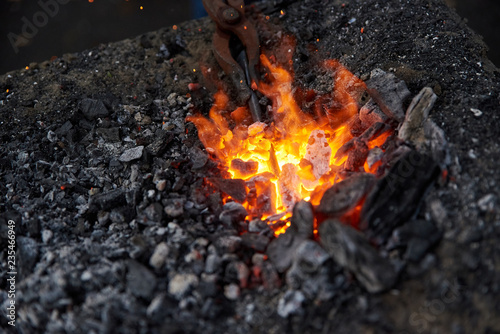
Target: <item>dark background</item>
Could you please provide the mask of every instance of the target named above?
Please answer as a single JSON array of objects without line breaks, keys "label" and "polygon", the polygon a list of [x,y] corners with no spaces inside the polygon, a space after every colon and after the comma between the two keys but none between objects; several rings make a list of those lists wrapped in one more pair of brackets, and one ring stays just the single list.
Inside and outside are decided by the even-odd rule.
[{"label": "dark background", "polygon": [[[100,44],[134,37],[142,33],[155,30],[203,15],[200,11],[201,0],[142,0],[39,0],[43,3],[57,3],[59,7],[53,16],[46,15],[47,21],[43,22],[42,8],[37,0],[0,0],[0,74],[27,66],[32,62],[40,62],[65,53],[82,51]],[[489,57],[500,68],[500,0],[445,0],[451,7],[455,8],[460,15],[468,20],[468,25],[482,35],[490,48]],[[32,38],[18,40],[26,21],[34,24],[34,16],[38,18],[39,27]],[[12,45],[14,40],[18,41],[18,53]],[[9,42],[9,32],[11,37]]]}]

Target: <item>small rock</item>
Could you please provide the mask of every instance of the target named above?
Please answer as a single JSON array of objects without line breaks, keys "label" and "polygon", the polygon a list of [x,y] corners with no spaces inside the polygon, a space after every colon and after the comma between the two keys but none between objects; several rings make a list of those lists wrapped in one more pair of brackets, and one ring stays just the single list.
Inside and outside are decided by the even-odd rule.
[{"label": "small rock", "polygon": [[53,232],[50,230],[43,230],[42,233],[42,241],[44,244],[48,244],[48,243],[51,239],[53,236]]},{"label": "small rock", "polygon": [[168,223],[168,230],[170,237],[169,241],[176,243],[181,243],[185,241],[188,237],[187,233],[178,225],[172,222]]},{"label": "small rock", "polygon": [[97,217],[98,223],[101,225],[107,225],[105,224],[109,221],[110,213],[107,211],[102,211],[102,210],[98,212]]},{"label": "small rock", "polygon": [[233,283],[232,284],[226,285],[224,288],[224,294],[228,300],[237,300],[240,295],[240,289],[238,285]]},{"label": "small rock", "polygon": [[192,164],[193,169],[197,169],[201,168],[207,163],[208,159],[208,155],[203,151],[200,148],[194,147],[190,149],[189,154],[190,159],[193,165]]},{"label": "small rock", "polygon": [[151,203],[144,211],[144,212],[149,220],[153,222],[160,222],[162,217],[163,208],[161,204],[159,203]]},{"label": "small rock", "polygon": [[239,249],[240,247],[242,242],[241,237],[237,236],[233,236],[229,235],[231,236],[222,236],[218,238],[215,242],[215,246],[219,249],[221,253],[233,253]]},{"label": "small rock", "polygon": [[130,162],[130,161],[138,159],[142,157],[144,146],[138,146],[127,150],[123,152],[119,158],[119,161],[124,162]]},{"label": "small rock", "polygon": [[479,117],[483,115],[483,112],[481,110],[474,108],[470,108],[470,110],[474,115],[475,117]]},{"label": "small rock", "polygon": [[112,222],[116,224],[122,224],[126,222],[126,217],[123,211],[118,209],[113,209],[110,213],[109,217]]},{"label": "small rock", "polygon": [[477,203],[481,211],[486,212],[491,212],[494,210],[496,202],[496,196],[493,194],[488,194],[479,199]]},{"label": "small rock", "polygon": [[227,265],[225,273],[225,279],[228,281],[235,281],[235,280],[239,282],[240,287],[244,288],[248,286],[248,280],[250,273],[248,266],[244,262],[240,261],[234,261]]},{"label": "small rock", "polygon": [[165,293],[161,293],[153,298],[153,299],[147,308],[146,313],[149,318],[154,320],[161,321],[162,317],[164,317],[168,311],[168,306],[167,297]]},{"label": "small rock", "polygon": [[449,222],[448,215],[448,214],[445,208],[442,203],[439,199],[433,199],[429,204],[430,213],[433,221],[436,222],[436,223],[439,227],[444,228],[446,223]]},{"label": "small rock", "polygon": [[156,189],[159,191],[163,191],[165,188],[167,183],[166,180],[159,180],[156,184]]},{"label": "small rock", "polygon": [[50,130],[49,130],[47,134],[47,139],[52,143],[56,142],[58,139],[58,138],[55,132],[54,132]]},{"label": "small rock", "polygon": [[301,291],[289,290],[280,298],[278,303],[277,312],[281,317],[286,318],[291,315],[299,314],[303,312],[302,307],[302,303],[306,300],[304,295]]},{"label": "small rock", "polygon": [[206,259],[205,266],[205,271],[207,274],[211,274],[216,273],[218,269],[219,269],[222,262],[222,259],[216,254],[209,254]]},{"label": "small rock", "polygon": [[167,244],[165,242],[161,242],[156,246],[154,251],[151,257],[150,256],[149,264],[153,267],[158,270],[162,268],[165,264],[166,263],[169,252],[169,248]]},{"label": "small rock", "polygon": [[177,99],[176,101],[177,94],[175,93],[171,93],[167,98],[167,100],[169,107],[175,107],[177,104]]},{"label": "small rock", "polygon": [[184,200],[182,199],[172,199],[167,202],[164,208],[164,212],[169,216],[175,218],[180,216],[183,215],[184,211]]},{"label": "small rock", "polygon": [[127,276],[127,287],[130,292],[131,293],[136,296],[148,299],[152,297],[152,294],[157,284],[156,277],[150,270],[143,265],[135,261],[131,260],[127,264],[128,269]]},{"label": "small rock", "polygon": [[168,288],[169,293],[179,300],[190,292],[190,290],[194,288],[198,285],[199,281],[198,277],[193,274],[177,274],[170,280]]},{"label": "small rock", "polygon": [[[166,140],[161,138],[157,138],[159,139],[156,139],[146,147],[146,151],[151,154],[151,155],[156,156],[162,153],[171,139],[170,140]],[[173,137],[174,136],[170,137],[173,138]]]},{"label": "small rock", "polygon": [[141,234],[138,234],[133,236],[133,237],[129,239],[129,242],[131,246],[129,253],[130,257],[134,259],[137,259],[149,249],[149,244]]}]

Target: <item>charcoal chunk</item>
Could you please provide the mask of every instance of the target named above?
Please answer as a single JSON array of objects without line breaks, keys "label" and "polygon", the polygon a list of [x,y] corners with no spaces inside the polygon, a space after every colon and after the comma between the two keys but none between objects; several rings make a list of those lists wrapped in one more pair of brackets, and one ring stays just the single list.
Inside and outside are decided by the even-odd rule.
[{"label": "charcoal chunk", "polygon": [[119,128],[113,127],[115,128],[99,128],[96,130],[96,134],[100,135],[106,142],[119,142],[120,140]]},{"label": "charcoal chunk", "polygon": [[236,201],[242,203],[246,200],[247,194],[247,190],[245,185],[245,181],[238,179],[209,178],[208,180],[216,187],[222,192],[231,197]]},{"label": "charcoal chunk", "polygon": [[194,147],[190,149],[189,153],[189,157],[193,165],[192,164],[193,169],[198,169],[204,167],[208,160],[208,156],[207,153],[196,147]]},{"label": "charcoal chunk", "polygon": [[231,168],[237,170],[243,178],[250,176],[254,174],[258,171],[258,162],[252,160],[246,161],[244,161],[240,159],[233,159],[231,162]]},{"label": "charcoal chunk", "polygon": [[399,137],[404,140],[410,142],[422,141],[419,137],[424,137],[423,128],[425,122],[437,98],[432,89],[428,87],[424,87],[417,96],[414,97],[408,109],[404,120],[399,131]]},{"label": "charcoal chunk", "polygon": [[241,237],[237,236],[221,236],[214,243],[218,250],[222,253],[233,253],[237,251],[241,246],[241,241],[242,243]]},{"label": "charcoal chunk", "polygon": [[380,256],[378,252],[372,247],[367,239],[360,233],[351,227],[336,220],[331,219],[324,222],[319,226],[319,236],[321,244],[334,260],[336,263],[352,272],[361,285],[369,292],[376,293],[384,291],[391,288],[395,283],[397,279],[397,274],[395,269],[387,259]]},{"label": "charcoal chunk", "polygon": [[73,124],[69,121],[66,121],[62,126],[55,131],[55,133],[59,136],[64,136],[73,128]]},{"label": "charcoal chunk", "polygon": [[267,236],[259,234],[253,233],[246,233],[241,236],[243,245],[249,248],[251,248],[259,252],[263,252],[266,250],[267,246],[269,243],[269,239]]},{"label": "charcoal chunk", "polygon": [[240,203],[234,202],[228,202],[223,206],[223,210],[219,216],[220,221],[224,223],[226,227],[230,227],[240,222],[245,220],[245,218],[248,214],[245,208]]},{"label": "charcoal chunk", "polygon": [[168,288],[169,293],[179,300],[184,296],[188,294],[191,290],[197,287],[199,283],[198,277],[193,274],[177,274],[170,280]]},{"label": "charcoal chunk", "polygon": [[385,72],[379,69],[376,69],[372,71],[370,79],[366,83],[369,94],[387,116],[399,122],[403,121],[405,114],[403,107],[403,104],[411,94],[408,89],[404,81],[398,79],[394,74]]},{"label": "charcoal chunk", "polygon": [[324,215],[331,216],[340,216],[354,208],[359,202],[369,191],[375,183],[375,176],[367,173],[359,173],[361,174],[356,174],[340,182],[335,184],[325,192],[316,211]]},{"label": "charcoal chunk", "polygon": [[432,222],[424,220],[416,220],[407,223],[400,227],[395,229],[391,238],[392,247],[397,247],[406,246],[406,251],[404,256],[407,260],[415,262],[420,261],[430,248],[440,240],[442,234]]},{"label": "charcoal chunk", "polygon": [[405,155],[393,166],[385,177],[379,180],[367,198],[362,210],[360,220],[360,228],[366,231],[368,235],[377,244],[385,243],[394,229],[409,220],[416,211],[425,192],[433,183],[440,171],[438,166],[432,158],[416,151],[411,151]]},{"label": "charcoal chunk", "polygon": [[112,208],[124,205],[126,203],[125,192],[120,188],[104,193],[93,196],[91,202],[98,205],[102,210],[108,210]]},{"label": "charcoal chunk", "polygon": [[120,154],[119,161],[124,162],[129,162],[135,160],[136,160],[142,157],[144,146],[139,146],[125,150],[121,155]]},{"label": "charcoal chunk", "polygon": [[370,99],[360,110],[359,114],[359,118],[362,123],[366,128],[377,122],[387,122],[388,118],[373,100],[374,99]]},{"label": "charcoal chunk", "polygon": [[109,114],[109,112],[104,104],[101,100],[89,99],[83,99],[80,103],[80,109],[84,116],[89,120],[93,120],[99,118],[107,117]]},{"label": "charcoal chunk", "polygon": [[297,235],[292,231],[287,230],[284,234],[275,239],[268,245],[266,253],[278,272],[282,273],[286,271],[292,264],[294,251],[301,243],[305,239],[302,237]]},{"label": "charcoal chunk", "polygon": [[291,224],[289,228],[290,231],[295,231],[299,235],[305,238],[309,238],[313,236],[314,222],[314,214],[312,204],[303,200],[297,203],[296,203],[293,209],[293,215],[291,219]]},{"label": "charcoal chunk", "polygon": [[335,287],[331,279],[332,265],[333,263],[329,255],[317,242],[310,240],[304,240],[294,252],[294,259],[292,267],[287,271],[286,280],[289,286],[295,289],[300,289],[308,299],[328,300],[335,294]]}]

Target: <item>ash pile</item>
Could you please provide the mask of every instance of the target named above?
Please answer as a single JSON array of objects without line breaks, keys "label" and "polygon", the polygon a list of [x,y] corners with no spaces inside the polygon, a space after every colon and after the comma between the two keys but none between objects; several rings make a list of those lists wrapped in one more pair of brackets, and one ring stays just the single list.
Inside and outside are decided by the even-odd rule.
[{"label": "ash pile", "polygon": [[[292,63],[296,81],[318,92],[329,88],[329,80],[311,74],[312,64],[321,59],[336,59],[366,82],[377,75],[388,76],[406,84],[408,92],[401,100],[398,134],[406,144],[384,178],[353,176],[336,185],[322,210],[301,201],[295,205],[290,228],[277,238],[266,222],[245,222],[246,210],[234,202],[222,204],[220,191],[209,191],[204,179],[217,167],[199,142],[194,125],[184,120],[193,109],[207,112],[212,103],[211,89],[205,85],[199,61],[212,62],[209,51],[214,27],[208,18],[179,25],[38,64],[0,76],[1,145],[0,149],[1,203],[0,231],[2,312],[6,312],[7,220],[15,220],[17,241],[16,329],[10,328],[4,315],[0,324],[12,332],[85,333],[278,332],[439,332],[499,331],[496,321],[499,290],[496,261],[499,257],[498,166],[499,153],[496,109],[500,102],[499,71],[486,59],[484,43],[442,1],[351,1],[327,4],[318,0],[265,2],[246,11],[252,20],[268,21],[298,40]],[[352,206],[358,193],[366,194],[367,209],[362,214],[361,232],[337,221],[342,211]],[[261,39],[273,45],[279,32],[257,27]],[[318,209],[326,218],[319,227],[319,242],[314,240],[313,217]],[[387,95],[378,87],[371,106],[380,106]],[[368,113],[386,117],[385,111]]]}]

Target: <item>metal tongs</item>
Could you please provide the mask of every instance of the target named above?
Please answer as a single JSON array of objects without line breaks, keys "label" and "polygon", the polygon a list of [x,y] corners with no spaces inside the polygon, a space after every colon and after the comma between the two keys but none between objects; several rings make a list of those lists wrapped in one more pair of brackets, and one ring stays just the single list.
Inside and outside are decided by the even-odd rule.
[{"label": "metal tongs", "polygon": [[[243,0],[203,0],[203,5],[210,16],[216,24],[216,29],[213,39],[213,52],[219,64],[225,73],[230,76],[233,82],[238,89],[244,101],[248,101],[249,108],[254,122],[261,121],[261,112],[258,98],[254,90],[257,86],[259,81],[257,76],[256,67],[259,62],[259,41],[257,32],[254,25],[245,17]],[[233,44],[236,39],[238,40],[235,48]]]}]

